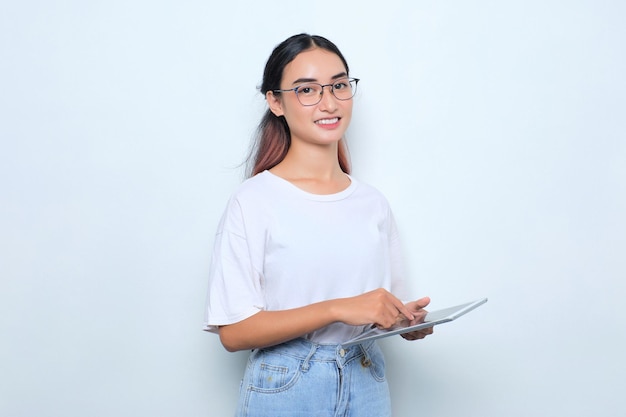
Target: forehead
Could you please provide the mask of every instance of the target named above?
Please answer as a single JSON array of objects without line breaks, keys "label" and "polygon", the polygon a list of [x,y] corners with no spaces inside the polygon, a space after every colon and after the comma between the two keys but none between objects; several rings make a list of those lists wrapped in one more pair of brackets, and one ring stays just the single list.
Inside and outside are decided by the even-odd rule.
[{"label": "forehead", "polygon": [[346,72],[345,66],[339,56],[332,52],[320,48],[316,48],[299,53],[284,69],[282,80],[283,85],[287,84],[291,84],[301,79],[307,79],[319,81],[326,81],[330,80],[337,75]]}]

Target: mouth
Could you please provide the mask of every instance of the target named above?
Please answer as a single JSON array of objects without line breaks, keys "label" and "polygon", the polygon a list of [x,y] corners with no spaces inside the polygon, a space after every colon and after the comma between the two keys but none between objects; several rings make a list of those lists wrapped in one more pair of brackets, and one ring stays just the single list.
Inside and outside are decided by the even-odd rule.
[{"label": "mouth", "polygon": [[339,117],[336,117],[332,118],[322,119],[315,121],[316,124],[321,125],[333,125],[338,123],[340,119]]}]

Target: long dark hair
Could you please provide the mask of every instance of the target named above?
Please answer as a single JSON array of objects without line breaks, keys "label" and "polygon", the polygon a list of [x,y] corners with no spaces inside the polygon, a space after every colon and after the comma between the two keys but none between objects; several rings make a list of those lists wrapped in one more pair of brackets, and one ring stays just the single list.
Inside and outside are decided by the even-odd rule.
[{"label": "long dark hair", "polygon": [[[259,124],[253,146],[247,161],[247,176],[253,176],[280,163],[286,155],[291,143],[291,134],[285,118],[277,116],[267,109]],[[275,47],[265,66],[260,92],[265,96],[267,92],[280,89],[284,68],[300,53],[316,47],[329,51],[337,55],[345,66],[346,74],[349,74],[349,67],[343,55],[334,43],[321,36],[303,33],[290,37]],[[339,141],[338,158],[341,169],[346,173],[350,174],[350,169],[348,153],[343,139]]]}]

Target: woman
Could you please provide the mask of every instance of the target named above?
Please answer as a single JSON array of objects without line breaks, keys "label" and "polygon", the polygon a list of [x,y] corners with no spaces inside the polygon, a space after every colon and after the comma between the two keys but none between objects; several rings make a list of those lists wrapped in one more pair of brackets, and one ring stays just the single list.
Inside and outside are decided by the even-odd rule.
[{"label": "woman", "polygon": [[[375,341],[343,349],[341,344],[362,332],[367,326],[390,327],[398,320],[422,320],[428,297],[405,304],[402,300],[402,272],[397,230],[387,201],[377,190],[351,177],[343,137],[350,122],[358,79],[350,78],[347,62],[334,44],[323,37],[301,34],[290,37],[275,48],[266,65],[261,88],[269,107],[261,122],[250,177],[231,197],[219,226],[211,265],[206,330],[217,332],[224,347],[229,351],[252,350],[242,385],[237,412],[238,416],[387,416],[391,414],[383,357]],[[402,335],[407,339],[418,339],[430,334],[432,329]]]}]

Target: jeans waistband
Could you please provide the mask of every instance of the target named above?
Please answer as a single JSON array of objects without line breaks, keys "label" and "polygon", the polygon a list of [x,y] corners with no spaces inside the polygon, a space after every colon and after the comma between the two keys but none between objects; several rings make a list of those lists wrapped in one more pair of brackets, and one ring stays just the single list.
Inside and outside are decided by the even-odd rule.
[{"label": "jeans waistband", "polygon": [[344,348],[339,344],[324,344],[312,342],[303,338],[299,338],[281,344],[261,349],[263,351],[286,355],[303,360],[307,363],[313,361],[336,361],[339,363],[345,363],[356,357],[364,357],[369,361],[369,350],[375,345],[376,341],[370,341]]}]

